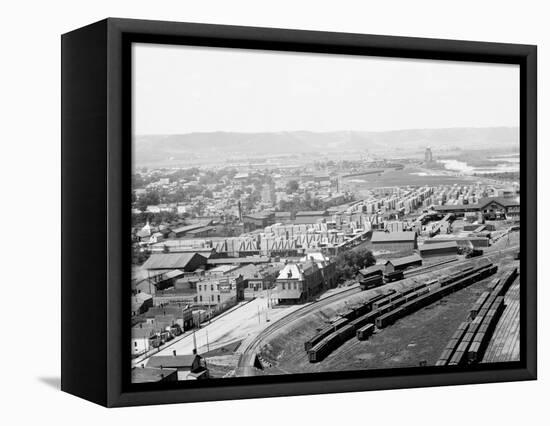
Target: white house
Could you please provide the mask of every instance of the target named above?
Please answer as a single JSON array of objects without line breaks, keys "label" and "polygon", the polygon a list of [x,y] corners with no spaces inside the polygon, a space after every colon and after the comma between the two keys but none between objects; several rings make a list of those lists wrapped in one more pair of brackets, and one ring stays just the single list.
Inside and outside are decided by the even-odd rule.
[{"label": "white house", "polygon": [[137,356],[148,351],[150,348],[150,339],[154,333],[153,327],[141,324],[140,325],[133,327],[132,330],[131,345],[132,355]]}]

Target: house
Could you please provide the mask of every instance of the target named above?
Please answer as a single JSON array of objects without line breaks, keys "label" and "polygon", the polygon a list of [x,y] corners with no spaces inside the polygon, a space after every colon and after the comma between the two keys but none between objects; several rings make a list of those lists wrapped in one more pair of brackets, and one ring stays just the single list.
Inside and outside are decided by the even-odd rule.
[{"label": "house", "polygon": [[201,281],[197,283],[197,303],[210,306],[214,305],[218,305],[235,302],[236,303],[244,299],[244,281],[242,276],[233,274],[233,275],[226,275],[214,276]]},{"label": "house", "polygon": [[149,294],[141,292],[131,297],[131,304],[132,316],[138,315],[143,313],[153,306],[153,297]]},{"label": "house", "polygon": [[204,379],[208,378],[208,372],[205,361],[201,356],[196,354],[188,355],[177,355],[174,349],[173,355],[161,356],[154,356],[149,359],[147,363],[147,367],[167,369],[177,369],[177,380],[191,380]]},{"label": "house", "polygon": [[232,274],[232,272],[240,267],[239,265],[230,264],[232,265],[224,264],[221,265],[215,266],[215,267],[206,271],[205,272],[205,276],[208,277],[219,277],[227,275]]},{"label": "house", "polygon": [[175,287],[159,291],[156,292],[153,298],[153,302],[154,306],[162,306],[168,304],[173,304],[185,306],[186,305],[193,304],[196,302],[197,296],[196,289],[191,289],[179,288]]},{"label": "house", "polygon": [[301,259],[300,262],[305,263],[308,261],[315,262],[322,273],[324,282],[324,286],[328,288],[332,288],[336,286],[337,282],[336,269],[336,263],[330,261],[329,257],[324,254],[320,252],[311,252]]},{"label": "house", "polygon": [[172,382],[178,380],[177,370],[168,368],[159,368],[147,367],[143,366],[141,367],[135,367],[132,369],[131,380],[132,383],[140,383],[163,382]]},{"label": "house", "polygon": [[238,269],[234,270],[234,273],[242,276],[244,281],[244,287],[245,299],[250,299],[255,297],[260,292],[267,289],[272,288],[277,278],[280,268],[275,266],[249,264],[247,265],[239,266]]},{"label": "house", "polygon": [[458,252],[458,246],[456,241],[446,241],[444,242],[435,243],[431,244],[424,244],[419,248],[420,254],[423,258],[437,256],[447,256],[456,255]]},{"label": "house", "polygon": [[417,267],[422,265],[422,258],[416,253],[412,255],[394,259],[387,260],[385,264],[385,273],[388,274],[397,271],[401,271],[407,269],[411,267]]},{"label": "house", "polygon": [[[194,327],[191,304],[172,304],[170,305],[158,305],[151,308],[145,315],[148,320],[153,318],[153,322],[157,327],[157,329],[164,328],[175,323],[181,327],[185,331]],[[165,323],[163,328],[161,324],[161,323]]]},{"label": "house", "polygon": [[291,263],[286,265],[280,272],[276,281],[276,297],[279,304],[296,303],[302,303],[309,300],[320,292],[323,287],[324,281],[323,275],[316,263],[312,261],[309,261],[304,264],[300,263]]},{"label": "house", "polygon": [[374,250],[377,251],[404,252],[413,252],[417,247],[417,234],[412,231],[404,231],[402,232],[374,232],[371,238],[371,242]]},{"label": "house", "polygon": [[137,356],[146,352],[152,347],[151,340],[155,333],[154,325],[148,324],[142,324],[132,327],[131,334],[131,350],[132,356]]}]

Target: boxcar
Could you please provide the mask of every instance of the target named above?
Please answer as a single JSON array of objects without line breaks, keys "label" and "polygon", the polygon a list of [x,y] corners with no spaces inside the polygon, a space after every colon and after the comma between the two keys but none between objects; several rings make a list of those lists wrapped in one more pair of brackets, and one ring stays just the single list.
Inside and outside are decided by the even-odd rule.
[{"label": "boxcar", "polygon": [[404,277],[404,272],[402,271],[395,271],[393,272],[392,272],[385,274],[385,278],[386,282],[394,282],[392,281],[402,280]]},{"label": "boxcar", "polygon": [[362,279],[359,281],[361,290],[365,290],[383,285],[384,284],[383,275],[378,275],[380,276],[376,276]]},{"label": "boxcar", "polygon": [[372,335],[374,331],[374,324],[371,323],[364,326],[357,330],[356,334],[358,339],[360,340],[364,340],[368,339],[368,337]]}]

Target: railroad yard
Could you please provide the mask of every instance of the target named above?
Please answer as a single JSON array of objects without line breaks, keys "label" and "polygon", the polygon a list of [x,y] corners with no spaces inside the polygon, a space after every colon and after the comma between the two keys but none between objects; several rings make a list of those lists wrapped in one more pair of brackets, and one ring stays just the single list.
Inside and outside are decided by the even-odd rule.
[{"label": "railroad yard", "polygon": [[[496,273],[461,289],[398,320],[392,325],[376,330],[368,340],[349,339],[319,362],[313,363],[308,359],[308,354],[304,349],[304,343],[332,320],[350,307],[391,290],[402,291],[421,282],[428,282],[438,277],[451,274],[458,269],[458,265],[420,275],[374,289],[354,294],[287,324],[272,334],[260,345],[259,358],[263,368],[261,374],[276,374],[406,367],[435,364],[452,335],[467,316],[470,308],[493,280],[502,276],[519,264],[513,258],[513,249],[497,251],[481,260],[461,263],[477,263],[491,260],[498,268]],[[519,320],[518,278],[507,295],[505,311],[487,348],[487,362],[508,361],[518,360],[519,332],[517,325]]]},{"label": "railroad yard", "polygon": [[[425,365],[435,365],[449,340],[467,316],[471,307],[495,278],[500,278],[520,264],[514,259],[520,234],[516,232],[496,242],[484,256],[476,259],[444,258],[432,259],[421,268],[411,269],[404,279],[363,291],[358,284],[332,290],[319,297],[317,301],[299,305],[268,308],[265,295],[228,313],[225,321],[215,321],[195,333],[186,336],[153,356],[189,352],[195,344],[206,361],[212,378],[273,374],[303,373],[332,371],[410,367]],[[333,350],[318,362],[311,362],[303,344],[350,310],[390,292],[403,293],[414,287],[422,287],[426,283],[435,283],[424,290],[433,292],[442,286],[437,281],[462,270],[485,265],[496,265],[496,272],[447,295],[409,314],[382,328],[377,328],[372,323],[372,335],[365,340],[359,340],[355,335]],[[487,346],[483,362],[515,361],[519,359],[519,279],[515,279],[506,295],[504,311]],[[226,326],[235,323],[246,325],[245,329]]]}]

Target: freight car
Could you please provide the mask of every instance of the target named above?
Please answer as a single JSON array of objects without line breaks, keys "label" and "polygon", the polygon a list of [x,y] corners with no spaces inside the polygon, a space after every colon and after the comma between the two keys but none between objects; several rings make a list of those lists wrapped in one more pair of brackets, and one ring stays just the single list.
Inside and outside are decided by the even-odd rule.
[{"label": "freight car", "polygon": [[390,303],[395,300],[400,298],[403,296],[399,293],[396,292],[388,295],[385,295],[385,297],[380,299],[372,304],[372,308],[374,309],[378,309],[383,306]]},{"label": "freight car", "polygon": [[361,340],[365,340],[373,334],[374,330],[374,324],[370,323],[358,329],[356,333],[358,339]]},{"label": "freight car", "polygon": [[449,283],[445,286],[421,295],[399,306],[399,304],[393,304],[394,310],[385,312],[381,312],[381,317],[376,319],[376,325],[380,328],[384,327],[394,322],[398,319],[404,316],[412,313],[440,299],[445,296],[487,276],[492,273],[496,272],[496,266],[491,265],[487,265],[471,272],[466,276],[457,281]]},{"label": "freight car", "polygon": [[468,363],[475,363],[481,360],[496,326],[501,316],[504,309],[504,298],[500,296],[495,299],[495,300],[491,306],[472,341],[470,348],[468,349],[467,358]]},{"label": "freight car", "polygon": [[308,351],[308,358],[311,363],[319,362],[323,360],[327,355],[339,346],[351,338],[354,334],[355,330],[352,325],[347,325],[339,330],[334,332],[325,338],[320,342]]},{"label": "freight car", "polygon": [[477,315],[479,311],[488,298],[490,294],[491,293],[487,291],[482,293],[469,311],[471,319],[474,319]]},{"label": "freight car", "polygon": [[341,318],[327,326],[322,329],[314,336],[309,340],[304,343],[304,350],[308,351],[320,342],[325,338],[334,332],[343,327],[350,321],[345,318]]},{"label": "freight car", "polygon": [[365,290],[378,287],[384,284],[384,279],[382,274],[362,279],[359,281],[361,290]]},{"label": "freight car", "polygon": [[404,271],[400,270],[401,271],[397,271],[386,273],[384,277],[386,282],[391,282],[399,280],[402,280],[404,277]]}]

